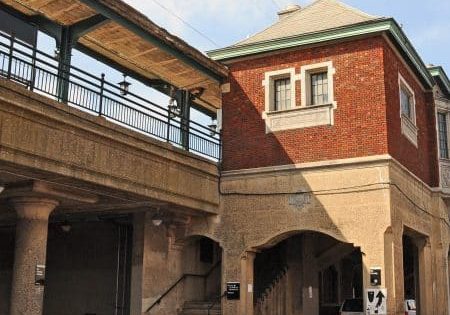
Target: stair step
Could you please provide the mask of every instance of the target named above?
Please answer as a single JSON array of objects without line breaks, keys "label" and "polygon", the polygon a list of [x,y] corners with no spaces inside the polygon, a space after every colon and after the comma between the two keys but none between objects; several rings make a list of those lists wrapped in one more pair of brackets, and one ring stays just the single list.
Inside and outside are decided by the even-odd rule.
[{"label": "stair step", "polygon": [[[189,302],[185,302],[181,315],[208,315],[208,310],[211,305],[214,302],[208,301],[187,301]],[[213,305],[209,312],[209,315],[220,315],[221,313],[221,308],[220,303]]]}]

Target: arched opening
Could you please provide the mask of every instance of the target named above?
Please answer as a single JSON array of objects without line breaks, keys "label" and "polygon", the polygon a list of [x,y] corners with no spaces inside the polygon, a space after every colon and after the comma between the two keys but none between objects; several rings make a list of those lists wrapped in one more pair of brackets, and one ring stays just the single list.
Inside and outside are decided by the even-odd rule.
[{"label": "arched opening", "polygon": [[339,309],[345,300],[354,300],[355,304],[362,305],[363,288],[362,269],[362,255],[360,249],[351,244],[342,242],[322,233],[314,232],[303,232],[280,241],[269,248],[262,249],[256,255],[254,263],[254,301],[255,315],[301,314],[316,315],[334,315],[339,314]]},{"label": "arched opening", "polygon": [[220,308],[222,269],[222,250],[219,244],[212,239],[202,236],[191,238],[189,242],[185,245],[183,252],[183,271],[186,276],[184,287],[185,302],[183,308],[191,311],[205,309],[216,310]]}]

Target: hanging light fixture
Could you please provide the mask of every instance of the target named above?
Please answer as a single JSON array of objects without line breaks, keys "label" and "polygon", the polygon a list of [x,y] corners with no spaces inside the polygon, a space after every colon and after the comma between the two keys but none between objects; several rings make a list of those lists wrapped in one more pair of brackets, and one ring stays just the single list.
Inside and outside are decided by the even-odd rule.
[{"label": "hanging light fixture", "polygon": [[211,122],[212,123],[208,125],[208,127],[210,131],[210,135],[213,136],[217,133],[217,123],[215,119],[213,117]]},{"label": "hanging light fixture", "polygon": [[123,81],[118,83],[119,85],[121,95],[127,95],[129,92],[129,87],[131,84],[131,83],[126,81],[127,74],[123,74]]},{"label": "hanging light fixture", "polygon": [[61,226],[60,225],[62,231],[66,233],[69,233],[70,232],[72,227],[70,223],[66,221],[62,223]]},{"label": "hanging light fixture", "polygon": [[57,47],[54,51],[54,58],[57,60],[61,59],[60,58],[60,49],[58,48]]},{"label": "hanging light fixture", "polygon": [[160,226],[163,222],[163,218],[160,212],[160,208],[157,208],[155,213],[152,219],[152,224],[155,226]]},{"label": "hanging light fixture", "polygon": [[0,186],[0,193],[2,193],[4,189],[4,186]]},{"label": "hanging light fixture", "polygon": [[171,85],[169,95],[170,93],[170,98],[168,108],[170,120],[176,117],[178,115],[180,115],[180,111],[181,112],[176,99],[176,92],[174,87],[172,86]]}]

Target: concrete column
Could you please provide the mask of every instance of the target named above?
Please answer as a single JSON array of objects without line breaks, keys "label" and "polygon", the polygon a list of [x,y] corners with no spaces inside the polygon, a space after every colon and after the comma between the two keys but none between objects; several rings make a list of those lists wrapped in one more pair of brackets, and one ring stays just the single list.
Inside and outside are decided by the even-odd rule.
[{"label": "concrete column", "polygon": [[254,261],[257,253],[251,251],[247,251],[241,258],[241,294],[240,315],[253,315],[254,313],[253,294],[254,296]]},{"label": "concrete column", "polygon": [[310,235],[304,235],[302,243],[303,244],[302,251],[302,296],[302,300],[303,314],[310,314],[312,315],[319,314],[320,303],[319,292],[319,278],[318,274],[317,263],[314,253],[314,238]]},{"label": "concrete column", "polygon": [[141,212],[142,213],[135,213],[133,216],[133,241],[131,274],[130,297],[130,315],[139,315],[143,313],[142,304],[142,293],[143,271],[144,247],[145,218],[145,213]]},{"label": "concrete column", "polygon": [[388,297],[387,298],[387,306],[389,314],[404,314],[404,290],[403,267],[403,230],[401,226],[398,227],[390,228],[385,232],[385,280]]},{"label": "concrete column", "polygon": [[288,273],[286,278],[287,284],[287,303],[286,315],[295,315],[301,313],[302,309],[302,303],[303,299],[302,292],[302,268],[302,245],[301,241],[297,238],[293,238],[288,241],[289,249],[287,253]]},{"label": "concrete column", "polygon": [[13,273],[10,310],[10,315],[38,315],[42,314],[43,308],[43,299],[44,287],[35,284],[35,273],[36,265],[45,265],[46,261],[46,255],[48,224],[49,215],[59,203],[55,201],[47,199],[30,197],[13,198],[11,202],[17,213],[17,218],[15,248],[15,255]]},{"label": "concrete column", "polygon": [[431,245],[428,239],[425,239],[418,242],[419,254],[418,261],[419,268],[418,275],[419,273],[419,278],[420,314],[433,314],[433,297],[432,293],[433,289],[432,270],[433,272],[432,266]]}]

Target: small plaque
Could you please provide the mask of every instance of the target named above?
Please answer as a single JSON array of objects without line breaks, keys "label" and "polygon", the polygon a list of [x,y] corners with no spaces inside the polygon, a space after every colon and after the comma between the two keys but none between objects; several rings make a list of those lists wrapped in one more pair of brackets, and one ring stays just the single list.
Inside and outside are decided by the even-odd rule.
[{"label": "small plaque", "polygon": [[228,300],[239,300],[240,298],[240,282],[227,282],[226,291],[226,295]]},{"label": "small plaque", "polygon": [[35,285],[38,286],[44,286],[45,282],[45,276],[46,266],[44,265],[36,265],[35,272]]}]

